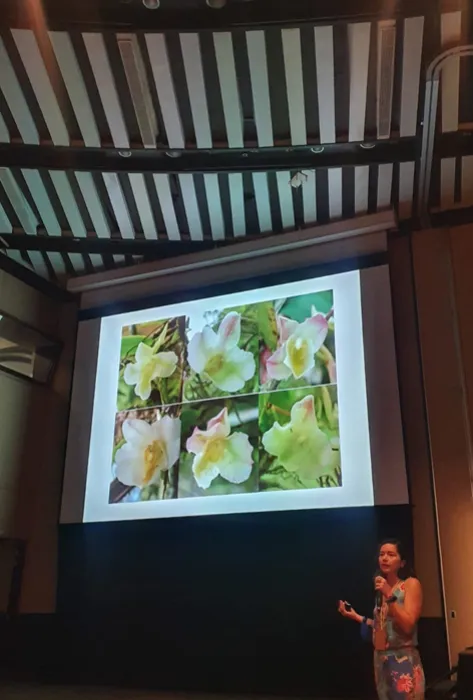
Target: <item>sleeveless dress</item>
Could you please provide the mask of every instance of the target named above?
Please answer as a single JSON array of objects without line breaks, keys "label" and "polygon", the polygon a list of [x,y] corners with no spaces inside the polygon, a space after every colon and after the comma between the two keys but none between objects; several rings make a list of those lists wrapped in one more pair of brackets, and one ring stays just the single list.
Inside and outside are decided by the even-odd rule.
[{"label": "sleeveless dress", "polygon": [[[374,650],[374,665],[376,685],[379,700],[424,700],[425,686],[425,679],[421,660],[417,647],[417,626],[409,636],[402,632],[395,624],[393,619],[389,616],[387,603],[383,603],[381,610],[374,610],[374,630],[380,629],[384,630],[386,641],[386,646],[384,650]],[[402,606],[405,599],[405,582],[401,581],[393,588],[393,593],[397,598],[397,603]]]}]

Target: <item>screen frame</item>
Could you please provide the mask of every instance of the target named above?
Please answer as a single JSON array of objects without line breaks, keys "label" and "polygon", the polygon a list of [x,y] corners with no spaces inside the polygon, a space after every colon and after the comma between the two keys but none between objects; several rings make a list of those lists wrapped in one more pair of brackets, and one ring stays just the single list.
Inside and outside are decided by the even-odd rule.
[{"label": "screen frame", "polygon": [[[199,298],[224,294],[237,286],[239,290],[247,290],[282,283],[287,281],[313,278],[355,269],[362,271],[372,268],[383,267],[389,269],[387,252],[387,251],[320,264],[313,264],[258,276],[213,285],[193,287],[176,294],[169,293],[132,299],[128,301],[89,308],[81,312],[81,318],[84,323],[79,326],[78,341],[76,353],[67,447],[67,455],[59,521],[60,524],[75,524],[82,523],[83,502],[73,506],[70,501],[71,491],[76,491],[85,475],[81,473],[80,460],[75,470],[68,469],[69,453],[80,436],[85,443],[90,430],[92,415],[87,416],[82,406],[87,406],[87,376],[93,373],[96,357],[91,357],[87,367],[80,372],[80,346],[82,337],[80,329],[89,326],[89,344],[97,343],[100,324],[98,320],[103,316],[128,311],[153,307],[158,303]],[[389,494],[386,501],[386,490],[380,499],[375,493],[375,505],[388,505],[403,504],[409,501],[407,488],[406,459],[399,396],[399,380],[396,361],[394,360],[392,381],[393,389],[398,395],[395,409],[399,414],[399,425],[394,427],[401,436],[397,451],[393,458],[392,463],[396,458],[401,462],[399,491],[406,494],[393,499]],[[394,351],[394,333],[391,307],[387,324],[393,339],[393,353]],[[81,394],[86,403],[76,400],[76,394]],[[387,290],[390,305],[390,283]],[[233,517],[221,515],[217,517]],[[375,490],[378,488],[375,480]]]},{"label": "screen frame", "polygon": [[[199,285],[190,287],[176,293],[168,291],[160,294],[141,296],[135,298],[94,306],[79,310],[78,317],[79,322],[94,319],[155,307],[220,296],[235,292],[240,292],[260,289],[271,286],[321,277],[329,276],[353,270],[361,270],[389,264],[388,252],[384,250],[372,254],[345,258],[341,260],[315,264],[304,265],[296,268],[292,267],[283,271],[272,272],[256,276],[242,277],[236,280],[207,285]],[[211,268],[201,270],[201,275],[204,280],[211,272]]]}]

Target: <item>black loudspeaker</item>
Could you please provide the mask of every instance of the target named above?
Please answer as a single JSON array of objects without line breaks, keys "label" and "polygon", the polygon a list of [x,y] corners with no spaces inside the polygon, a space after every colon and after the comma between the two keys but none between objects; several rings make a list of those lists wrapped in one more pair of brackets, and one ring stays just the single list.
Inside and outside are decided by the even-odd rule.
[{"label": "black loudspeaker", "polygon": [[463,653],[462,651],[459,655],[457,681],[457,700],[471,700],[473,697],[473,647],[469,647]]}]

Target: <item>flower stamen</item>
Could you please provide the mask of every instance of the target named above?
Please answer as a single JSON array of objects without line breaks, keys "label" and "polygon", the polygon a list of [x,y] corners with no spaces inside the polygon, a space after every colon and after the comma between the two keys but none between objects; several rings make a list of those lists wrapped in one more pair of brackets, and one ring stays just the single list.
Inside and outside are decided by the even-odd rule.
[{"label": "flower stamen", "polygon": [[167,462],[167,455],[165,446],[161,440],[155,440],[145,447],[144,454],[144,467],[143,480],[145,484],[149,483],[153,476],[157,468]]}]

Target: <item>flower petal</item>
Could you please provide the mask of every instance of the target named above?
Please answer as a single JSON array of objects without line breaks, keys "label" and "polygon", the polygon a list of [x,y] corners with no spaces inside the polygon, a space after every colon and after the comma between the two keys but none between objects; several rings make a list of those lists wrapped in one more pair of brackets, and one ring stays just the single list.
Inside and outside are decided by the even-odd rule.
[{"label": "flower petal", "polygon": [[315,352],[314,345],[311,340],[297,334],[296,331],[288,340],[286,344],[286,356],[284,362],[294,377],[299,379],[312,370],[315,365]]},{"label": "flower petal", "polygon": [[149,399],[152,391],[152,382],[151,384],[152,376],[151,367],[148,365],[144,365],[140,374],[139,380],[135,387],[135,393],[141,400],[146,401]]},{"label": "flower petal", "polygon": [[252,452],[252,447],[247,434],[235,432],[226,441],[224,459],[219,465],[219,470],[222,477],[231,483],[236,484],[240,484],[246,481],[250,477],[253,463]]},{"label": "flower petal", "polygon": [[280,381],[289,378],[291,375],[291,371],[284,362],[286,355],[286,347],[282,345],[268,360],[266,366],[269,378]]},{"label": "flower petal", "polygon": [[210,326],[204,326],[202,331],[203,339],[207,352],[210,353],[216,351],[220,346],[220,340],[218,334],[214,332]]},{"label": "flower petal", "polygon": [[243,388],[246,382],[254,376],[256,369],[256,363],[252,353],[241,349],[237,347],[235,347],[226,352],[221,363],[215,363],[215,367],[212,367],[212,372],[207,365],[206,372],[215,385],[221,390],[232,393],[239,391]]},{"label": "flower petal", "polygon": [[221,346],[225,349],[230,349],[235,347],[239,343],[241,332],[241,316],[236,312],[229,312],[220,323],[218,334]]},{"label": "flower petal", "polygon": [[295,331],[299,325],[298,322],[278,314],[277,319],[277,324],[280,344],[283,345],[287,340]]},{"label": "flower petal", "polygon": [[325,317],[321,314],[318,314],[301,323],[293,335],[299,338],[303,338],[310,341],[314,346],[314,353],[318,351],[325,341],[328,331],[328,323]]},{"label": "flower petal", "polygon": [[143,474],[144,472],[143,465],[143,461],[140,457],[140,452],[129,443],[127,443],[118,449],[115,455],[115,465],[116,463],[115,474],[117,479],[126,486],[144,486]]},{"label": "flower petal", "polygon": [[164,443],[166,449],[167,459],[167,468],[171,468],[179,459],[180,451],[181,423],[180,418],[173,418],[169,416],[163,416],[162,418],[154,423],[152,427],[154,433],[155,439],[160,440]]},{"label": "flower petal", "polygon": [[201,489],[208,489],[214,479],[219,475],[219,471],[216,465],[205,458],[204,452],[203,454],[197,454],[193,461],[192,469],[196,482]]},{"label": "flower petal", "polygon": [[196,427],[193,433],[186,443],[186,450],[195,454],[200,454],[205,448],[209,440],[219,437],[227,437],[230,433],[230,425],[228,419],[228,413],[226,407],[215,417],[208,422],[207,426],[207,430],[204,431]]},{"label": "flower petal", "polygon": [[133,445],[140,446],[152,441],[153,437],[153,428],[148,422],[138,419],[126,419],[122,426],[122,430],[123,436],[127,443],[131,443]]},{"label": "flower petal", "polygon": [[156,354],[153,359],[154,366],[153,379],[160,378],[166,378],[171,376],[175,370],[177,365],[178,359],[177,355],[174,352],[171,351],[167,352],[161,352]]},{"label": "flower petal", "polygon": [[218,428],[218,434],[225,436],[229,435],[230,431],[230,426],[228,418],[228,411],[226,407],[213,418],[208,421],[207,428],[208,431]]},{"label": "flower petal", "polygon": [[124,375],[124,380],[127,385],[132,386],[136,385],[139,381],[141,376],[140,371],[139,365],[136,363],[130,363],[125,366]]},{"label": "flower petal", "polygon": [[207,361],[207,350],[204,339],[203,333],[197,332],[191,339],[188,345],[188,362],[192,370],[193,370],[197,373],[201,373],[204,369]]},{"label": "flower petal", "polygon": [[259,366],[260,364],[260,384],[265,384],[269,379],[267,368],[267,363],[270,358],[272,354],[270,350],[266,347],[260,351]]},{"label": "flower petal", "polygon": [[315,404],[313,395],[308,395],[301,400],[294,404],[291,410],[291,422],[295,430],[306,429],[306,425],[313,423],[314,427],[318,427],[315,414]]},{"label": "flower petal", "polygon": [[142,342],[138,346],[138,347],[135,353],[135,357],[138,364],[147,363],[153,355],[153,348]]}]

